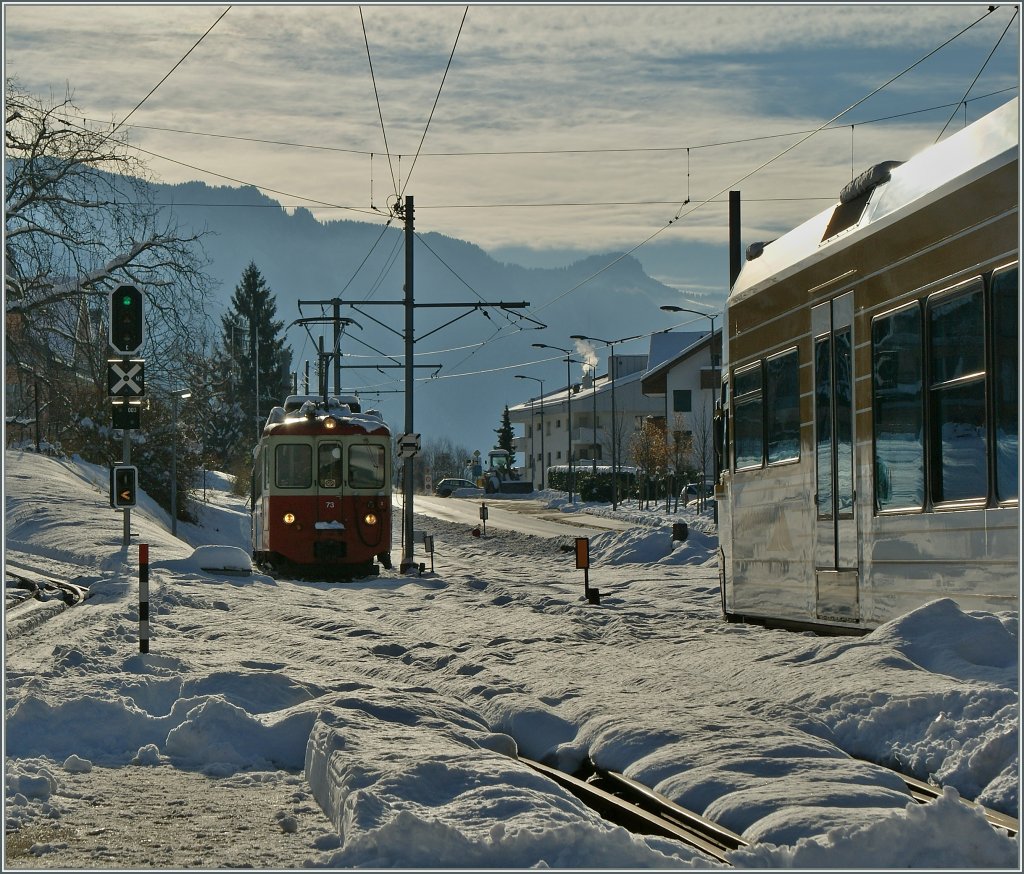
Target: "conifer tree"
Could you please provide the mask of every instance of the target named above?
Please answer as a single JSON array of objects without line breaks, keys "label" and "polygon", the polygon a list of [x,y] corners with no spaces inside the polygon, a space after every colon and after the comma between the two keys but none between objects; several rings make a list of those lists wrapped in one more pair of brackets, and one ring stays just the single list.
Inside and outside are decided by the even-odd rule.
[{"label": "conifer tree", "polygon": [[219,379],[224,387],[226,406],[237,405],[244,423],[242,442],[246,442],[245,435],[249,435],[254,443],[272,407],[282,404],[290,389],[291,350],[286,346],[282,332],[285,323],[276,319],[276,300],[265,280],[253,261],[244,270],[231,300],[231,309],[223,316],[220,348],[215,356]]},{"label": "conifer tree", "polygon": [[503,449],[509,453],[509,462],[510,468],[515,466],[515,452],[513,446],[514,434],[510,419],[509,407],[506,405],[503,413],[501,427],[498,429],[494,429],[498,437],[496,448]]}]

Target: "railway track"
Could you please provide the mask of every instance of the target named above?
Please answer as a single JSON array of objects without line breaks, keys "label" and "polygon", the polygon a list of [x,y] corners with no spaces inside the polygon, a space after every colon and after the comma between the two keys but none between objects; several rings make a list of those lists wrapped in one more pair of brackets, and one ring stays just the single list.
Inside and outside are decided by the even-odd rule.
[{"label": "railway track", "polygon": [[559,783],[607,819],[636,833],[656,835],[676,839],[728,865],[728,851],[748,846],[748,842],[738,834],[674,803],[669,799],[621,774],[598,769],[586,780],[564,773],[542,763],[520,757],[525,764]]},{"label": "railway track", "polygon": [[5,639],[10,639],[32,629],[68,608],[82,604],[92,593],[88,586],[47,576],[31,569],[13,566],[8,563],[5,567]]},{"label": "railway track", "polygon": [[[743,837],[696,812],[686,809],[652,789],[622,774],[590,765],[587,779],[567,774],[542,763],[520,757],[524,763],[563,786],[607,819],[636,833],[656,835],[676,839],[726,865],[730,865],[728,852],[750,845]],[[896,771],[906,784],[910,797],[919,803],[925,804],[942,797],[942,789]],[[981,809],[989,823],[1015,839],[1018,834],[1018,820],[961,797],[964,803]]]},{"label": "railway track", "polygon": [[[916,801],[923,804],[928,803],[942,797],[942,792],[941,788],[896,771],[906,784],[911,797]],[[1018,820],[1000,812],[992,810],[971,800],[960,797],[963,803],[980,809],[989,823],[994,827],[1006,831],[1011,838],[1016,838],[1018,834]]]}]

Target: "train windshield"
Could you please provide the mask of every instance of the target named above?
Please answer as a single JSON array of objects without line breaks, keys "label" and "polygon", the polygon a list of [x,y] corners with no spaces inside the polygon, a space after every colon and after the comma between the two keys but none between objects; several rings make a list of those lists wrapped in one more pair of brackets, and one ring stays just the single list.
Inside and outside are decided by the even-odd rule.
[{"label": "train windshield", "polygon": [[329,489],[337,489],[341,487],[342,477],[342,450],[340,444],[336,442],[321,442],[318,447],[318,480],[320,488]]},{"label": "train windshield", "polygon": [[307,444],[279,444],[276,449],[275,465],[276,473],[276,487],[281,488],[301,489],[310,487],[312,480],[311,474],[312,458],[311,447]]},{"label": "train windshield", "polygon": [[383,488],[385,481],[385,453],[383,445],[363,444],[349,447],[348,472],[348,479],[350,488],[365,489],[376,489]]}]

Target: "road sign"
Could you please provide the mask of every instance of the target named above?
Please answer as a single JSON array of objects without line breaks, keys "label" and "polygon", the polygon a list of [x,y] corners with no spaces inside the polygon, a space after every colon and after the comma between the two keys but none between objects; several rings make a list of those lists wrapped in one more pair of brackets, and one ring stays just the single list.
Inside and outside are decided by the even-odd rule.
[{"label": "road sign", "polygon": [[139,354],[144,344],[145,335],[144,312],[144,293],[135,286],[126,284],[116,287],[109,295],[109,329],[108,338],[110,346],[117,352],[126,356]]},{"label": "road sign", "polygon": [[117,465],[110,468],[110,503],[116,510],[136,506],[136,499],[138,472],[136,467],[132,465]]},{"label": "road sign", "polygon": [[404,458],[411,458],[418,454],[421,450],[420,434],[406,434],[399,437],[398,443],[399,457]]},{"label": "road sign", "polygon": [[112,420],[113,428],[123,430],[140,429],[141,418],[140,414],[141,406],[141,401],[128,401],[124,399],[112,399]]},{"label": "road sign", "polygon": [[108,394],[113,397],[123,396],[130,397],[136,397],[144,395],[145,391],[144,376],[144,361],[138,359],[134,360],[124,359],[118,361],[114,360],[108,361]]}]

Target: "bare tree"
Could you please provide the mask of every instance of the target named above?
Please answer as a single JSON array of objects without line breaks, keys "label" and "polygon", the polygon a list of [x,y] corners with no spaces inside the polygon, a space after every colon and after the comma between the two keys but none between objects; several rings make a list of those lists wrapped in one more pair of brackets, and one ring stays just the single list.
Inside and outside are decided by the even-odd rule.
[{"label": "bare tree", "polygon": [[674,511],[678,511],[678,500],[680,491],[686,484],[691,466],[691,459],[694,448],[694,435],[692,431],[686,430],[684,416],[680,413],[675,413],[673,422],[672,440],[668,448],[668,463],[670,470],[671,486],[666,496],[666,509],[670,509],[669,503],[674,499]]},{"label": "bare tree", "polygon": [[107,292],[122,283],[133,283],[147,292],[147,383],[159,382],[161,375],[180,373],[182,360],[197,347],[209,279],[202,271],[200,234],[183,232],[151,199],[145,166],[131,150],[123,133],[91,128],[83,120],[68,93],[63,99],[46,102],[27,93],[14,79],[5,80],[5,274],[7,363],[20,375],[19,383],[42,383],[53,408],[80,402],[78,390],[91,383],[98,399],[105,394],[106,329],[104,324]]},{"label": "bare tree", "polygon": [[421,452],[417,460],[417,488],[423,489],[425,485],[423,478],[424,474],[429,471],[434,485],[444,477],[463,477],[465,469],[472,457],[471,451],[463,446],[455,443],[449,436],[425,438]]},{"label": "bare tree", "polygon": [[657,480],[663,478],[667,470],[668,460],[668,453],[665,429],[658,423],[649,419],[630,437],[629,453],[642,479],[640,500],[642,504],[646,496],[649,503],[649,487],[651,479]]},{"label": "bare tree", "polygon": [[700,469],[700,510],[703,511],[707,503],[708,491],[705,487],[705,483],[713,469],[714,437],[713,412],[708,401],[704,399],[699,408],[693,415],[692,423],[693,427],[692,443],[693,447],[694,465]]}]

